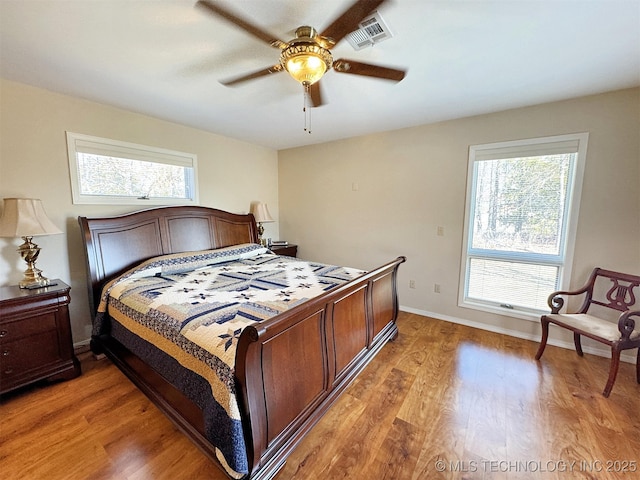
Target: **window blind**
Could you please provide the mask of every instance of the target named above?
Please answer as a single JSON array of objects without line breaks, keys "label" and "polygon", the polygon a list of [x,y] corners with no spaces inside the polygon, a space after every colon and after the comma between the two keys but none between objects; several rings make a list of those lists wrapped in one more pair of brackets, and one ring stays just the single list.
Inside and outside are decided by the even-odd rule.
[{"label": "window blind", "polygon": [[474,158],[476,161],[504,159],[542,156],[572,153],[577,153],[579,146],[579,139],[567,139],[565,140],[546,142],[542,141],[534,143],[509,142],[510,144],[505,145],[493,144],[481,146],[471,147],[474,151]]},{"label": "window blind", "polygon": [[193,156],[189,154],[185,154],[164,149],[160,149],[110,140],[106,143],[96,140],[91,140],[80,138],[75,134],[70,138],[74,143],[76,153],[80,153],[110,157],[129,159],[155,163],[161,163],[185,167],[193,167]]}]

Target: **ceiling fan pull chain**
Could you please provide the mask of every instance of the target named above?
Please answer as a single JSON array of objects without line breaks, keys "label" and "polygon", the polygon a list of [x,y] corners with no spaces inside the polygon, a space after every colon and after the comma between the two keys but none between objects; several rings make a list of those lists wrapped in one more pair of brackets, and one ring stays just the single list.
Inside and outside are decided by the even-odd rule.
[{"label": "ceiling fan pull chain", "polygon": [[303,108],[304,118],[304,131],[311,135],[311,119],[310,102],[310,88],[309,84],[303,84],[304,88]]}]

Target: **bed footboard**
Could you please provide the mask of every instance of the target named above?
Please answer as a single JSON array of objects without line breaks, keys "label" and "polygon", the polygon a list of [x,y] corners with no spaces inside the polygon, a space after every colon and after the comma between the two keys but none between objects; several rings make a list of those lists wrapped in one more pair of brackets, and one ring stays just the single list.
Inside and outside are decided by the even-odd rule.
[{"label": "bed footboard", "polygon": [[365,367],[385,343],[397,335],[396,321],[398,310],[396,279],[398,266],[406,260],[403,256],[336,289],[326,295],[304,303],[273,319],[246,328],[241,335],[236,354],[236,374],[241,394],[249,463],[253,479],[271,478],[281,469],[288,455],[328,409],[341,393]]}]

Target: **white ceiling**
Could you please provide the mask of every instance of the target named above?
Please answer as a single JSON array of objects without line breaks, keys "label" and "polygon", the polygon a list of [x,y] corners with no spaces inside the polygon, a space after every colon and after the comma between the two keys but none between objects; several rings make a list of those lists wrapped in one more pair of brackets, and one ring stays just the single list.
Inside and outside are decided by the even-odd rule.
[{"label": "white ceiling", "polygon": [[[283,72],[229,88],[218,81],[276,64],[280,51],[194,6],[196,0],[0,0],[0,74],[4,78],[115,106],[273,148],[280,149],[592,94],[640,85],[640,0],[544,0],[462,1],[396,0],[385,3],[379,10],[395,36],[369,49],[354,51],[345,38],[332,50],[333,56],[408,69],[407,77],[399,83],[328,71],[321,83],[326,105],[311,110],[311,134],[304,133],[303,88]],[[353,0],[219,0],[221,4],[286,41],[292,39],[296,27],[307,23],[321,31],[350,4]]]}]

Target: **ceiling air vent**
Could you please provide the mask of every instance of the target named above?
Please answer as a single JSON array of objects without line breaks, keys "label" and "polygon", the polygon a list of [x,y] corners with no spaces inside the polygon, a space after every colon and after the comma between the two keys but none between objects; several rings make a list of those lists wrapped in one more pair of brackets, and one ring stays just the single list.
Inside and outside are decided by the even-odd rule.
[{"label": "ceiling air vent", "polygon": [[373,45],[389,38],[393,36],[390,30],[378,12],[375,11],[359,23],[359,29],[352,32],[346,37],[348,41],[355,50],[359,50]]}]

